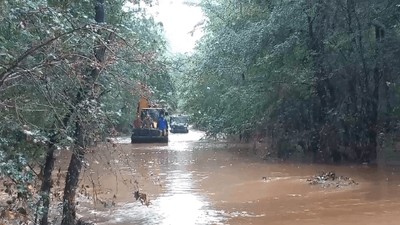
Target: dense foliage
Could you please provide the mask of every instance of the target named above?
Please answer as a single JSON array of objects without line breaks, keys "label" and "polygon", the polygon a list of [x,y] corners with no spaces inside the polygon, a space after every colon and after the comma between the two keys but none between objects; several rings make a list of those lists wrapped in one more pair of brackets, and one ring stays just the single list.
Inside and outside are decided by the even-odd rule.
[{"label": "dense foliage", "polygon": [[[44,0],[32,1],[0,1],[0,116],[3,120],[0,124],[0,178],[11,182],[13,188],[33,184],[35,172],[43,182],[40,189],[41,201],[36,208],[29,209],[29,215],[38,215],[41,224],[47,224],[47,212],[51,182],[51,172],[54,166],[54,149],[73,149],[73,159],[67,177],[66,194],[73,199],[76,186],[72,180],[79,178],[79,173],[85,148],[115,133],[114,131],[129,132],[135,113],[137,100],[143,94],[143,86],[150,98],[171,101],[174,92],[166,65],[165,52],[165,44],[162,28],[143,8],[153,1],[113,1],[95,0],[73,1]],[[72,199],[64,199],[64,207],[75,204]],[[41,168],[40,172],[34,170],[37,166]],[[10,197],[19,197],[10,192]],[[71,225],[71,221],[62,222]],[[75,213],[72,208],[71,215]]]},{"label": "dense foliage", "polygon": [[[396,143],[400,113],[399,105],[400,39],[400,4],[391,0],[329,0],[203,0],[200,5],[205,13],[204,35],[191,56],[180,55],[171,60],[165,56],[166,48],[162,28],[144,9],[154,4],[152,0],[134,1],[77,0],[65,1],[57,0],[15,1],[5,0],[0,2],[0,152],[0,179],[10,200],[7,209],[1,208],[2,213],[19,213],[40,224],[48,224],[49,195],[53,184],[51,179],[55,149],[70,150],[72,154],[63,197],[63,224],[75,224],[75,193],[86,148],[117,132],[129,133],[139,97],[145,95],[165,105],[172,111],[183,108],[191,114],[193,122],[212,136],[220,134],[236,135],[246,140],[256,136],[258,141],[264,140],[279,156],[285,158],[295,151],[311,156],[314,161],[328,162],[346,160],[362,162],[376,160],[378,153]],[[18,200],[29,201],[28,207],[12,208]],[[179,83],[179,88],[175,88],[174,83]]]},{"label": "dense foliage", "polygon": [[345,0],[326,1],[318,0],[241,1],[235,0],[203,0],[202,6],[207,18],[204,28],[205,34],[198,44],[195,54],[189,58],[189,64],[186,75],[186,104],[197,124],[213,135],[220,133],[239,134],[243,137],[258,136],[266,136],[272,148],[278,150],[278,156],[287,157],[293,150],[302,149],[306,155],[310,153],[315,161],[339,161],[343,159],[362,161],[375,160],[381,139],[388,145],[396,129],[399,118],[398,105],[399,94],[397,85],[399,81],[400,61],[400,5],[394,1],[383,1],[369,0],[365,1]]}]

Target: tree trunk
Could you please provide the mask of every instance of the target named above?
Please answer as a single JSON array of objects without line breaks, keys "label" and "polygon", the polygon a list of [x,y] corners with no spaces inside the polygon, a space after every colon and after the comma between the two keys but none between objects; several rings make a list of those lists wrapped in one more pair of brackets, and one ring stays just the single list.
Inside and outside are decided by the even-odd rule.
[{"label": "tree trunk", "polygon": [[54,156],[55,146],[53,140],[55,138],[51,138],[48,146],[48,150],[44,167],[43,172],[43,180],[41,186],[41,196],[43,211],[43,213],[39,222],[40,225],[48,225],[48,215],[50,203],[50,191],[52,187],[52,177],[51,177],[54,166],[55,159]]},{"label": "tree trunk", "polygon": [[64,192],[63,203],[63,212],[62,225],[68,225],[75,224],[76,218],[76,214],[75,199],[76,191],[78,184],[80,173],[82,167],[84,156],[84,146],[85,148],[83,137],[83,132],[81,124],[81,121],[78,120],[76,123],[75,137],[78,143],[76,143],[69,165],[68,170]]},{"label": "tree trunk", "polygon": [[[56,143],[58,142],[58,138],[59,133],[57,132],[51,136],[50,135],[49,141],[45,164],[43,168],[43,180],[41,186],[41,198],[38,204],[42,203],[43,213],[40,218],[39,223],[41,225],[48,225],[48,215],[50,203],[50,194],[52,186],[52,172],[54,169],[54,164],[55,160],[54,156],[54,152],[56,149]],[[62,121],[62,125],[66,128],[70,120],[71,116],[74,112],[74,107],[70,107],[69,111],[64,117]]]},{"label": "tree trunk", "polygon": [[377,136],[378,130],[377,132],[378,124],[378,114],[379,96],[380,78],[381,73],[378,66],[374,68],[374,85],[371,100],[371,108],[369,113],[369,117],[368,136],[367,134],[368,140],[368,147],[366,150],[366,157],[365,161],[374,161],[376,160],[377,152]]},{"label": "tree trunk", "polygon": [[311,51],[312,65],[315,83],[314,88],[317,98],[315,101],[313,109],[313,120],[314,125],[312,129],[311,146],[313,153],[313,161],[320,161],[321,155],[326,154],[321,147],[325,146],[325,143],[321,143],[321,137],[320,133],[327,121],[327,113],[332,106],[334,99],[334,91],[326,74],[326,69],[324,66],[324,58],[325,44],[324,44],[326,16],[326,10],[321,0],[317,0],[316,2],[309,2],[308,9],[316,10],[313,16],[307,14],[308,38],[309,38],[308,47]]},{"label": "tree trunk", "polygon": [[368,161],[375,161],[377,157],[377,145],[378,123],[378,119],[379,95],[379,91],[381,84],[382,74],[384,70],[381,68],[385,66],[380,65],[380,61],[381,56],[380,45],[382,41],[383,41],[385,37],[385,33],[383,28],[379,26],[375,26],[376,42],[376,65],[374,69],[373,78],[373,89],[371,98],[371,107],[369,117],[370,124],[368,128],[368,141],[369,146],[367,154],[368,156]]},{"label": "tree trunk", "polygon": [[[76,190],[78,186],[79,178],[83,162],[86,145],[84,138],[85,132],[83,121],[78,117],[76,118],[75,137],[75,147],[71,157],[70,163],[68,169],[64,191],[63,204],[63,216],[61,225],[71,225],[76,224],[76,207],[75,200]],[[96,66],[91,68],[91,72],[87,79],[85,79],[85,84],[77,94],[77,102],[79,103],[89,99],[93,93],[92,89],[95,82],[100,74],[100,69]],[[104,0],[97,0],[95,7],[95,19],[97,23],[104,23],[105,19]],[[103,44],[99,43],[98,47],[93,48],[96,61],[100,64],[104,61],[106,47]]]}]

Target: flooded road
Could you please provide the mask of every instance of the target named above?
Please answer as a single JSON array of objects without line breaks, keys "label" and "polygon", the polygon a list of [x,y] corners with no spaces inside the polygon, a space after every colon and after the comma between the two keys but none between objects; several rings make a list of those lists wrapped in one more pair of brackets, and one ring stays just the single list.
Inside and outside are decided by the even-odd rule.
[{"label": "flooded road", "polygon": [[[169,145],[130,144],[128,139],[120,138],[118,147],[98,147],[87,155],[86,168],[81,182],[79,215],[98,224],[135,225],[150,224],[192,225],[213,224],[252,224],[256,225],[267,224],[303,225],[338,224],[399,224],[400,214],[400,171],[396,168],[386,168],[362,166],[336,166],[267,162],[255,158],[245,145],[240,145],[202,140],[203,132],[192,131],[188,134],[171,134]],[[325,188],[308,184],[306,180],[321,171],[335,171],[336,174],[350,177],[357,181],[359,185],[337,188]],[[135,199],[133,193],[138,190],[146,195],[150,203],[147,207]]]}]

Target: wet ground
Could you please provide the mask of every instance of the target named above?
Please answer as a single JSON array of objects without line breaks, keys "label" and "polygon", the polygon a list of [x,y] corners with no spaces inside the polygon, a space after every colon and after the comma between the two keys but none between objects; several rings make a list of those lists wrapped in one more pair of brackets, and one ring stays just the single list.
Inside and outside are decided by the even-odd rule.
[{"label": "wet ground", "polygon": [[[201,140],[203,133],[191,130],[189,134],[170,134],[170,141],[168,145],[129,144],[129,139],[119,138],[117,147],[107,146],[99,147],[89,153],[81,185],[86,188],[80,189],[79,215],[98,224],[137,225],[169,224],[173,225],[210,224],[270,224],[298,225],[369,224],[399,224],[400,216],[400,173],[397,168],[382,168],[374,166],[334,166],[268,162],[258,159],[251,154],[246,146],[206,140]],[[307,179],[322,171],[334,171],[338,175],[350,177],[357,181],[358,185],[343,187],[324,188],[320,186],[308,184]],[[149,206],[143,205],[134,198],[133,192],[138,190],[146,194],[150,202]]]}]

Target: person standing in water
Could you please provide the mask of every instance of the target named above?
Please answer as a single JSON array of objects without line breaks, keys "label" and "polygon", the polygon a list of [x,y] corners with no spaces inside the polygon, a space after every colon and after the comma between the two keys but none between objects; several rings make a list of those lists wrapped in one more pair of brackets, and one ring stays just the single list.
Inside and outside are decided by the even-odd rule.
[{"label": "person standing in water", "polygon": [[157,128],[161,131],[162,135],[162,136],[166,136],[168,133],[168,123],[163,114],[162,113],[159,117],[157,125]]}]

